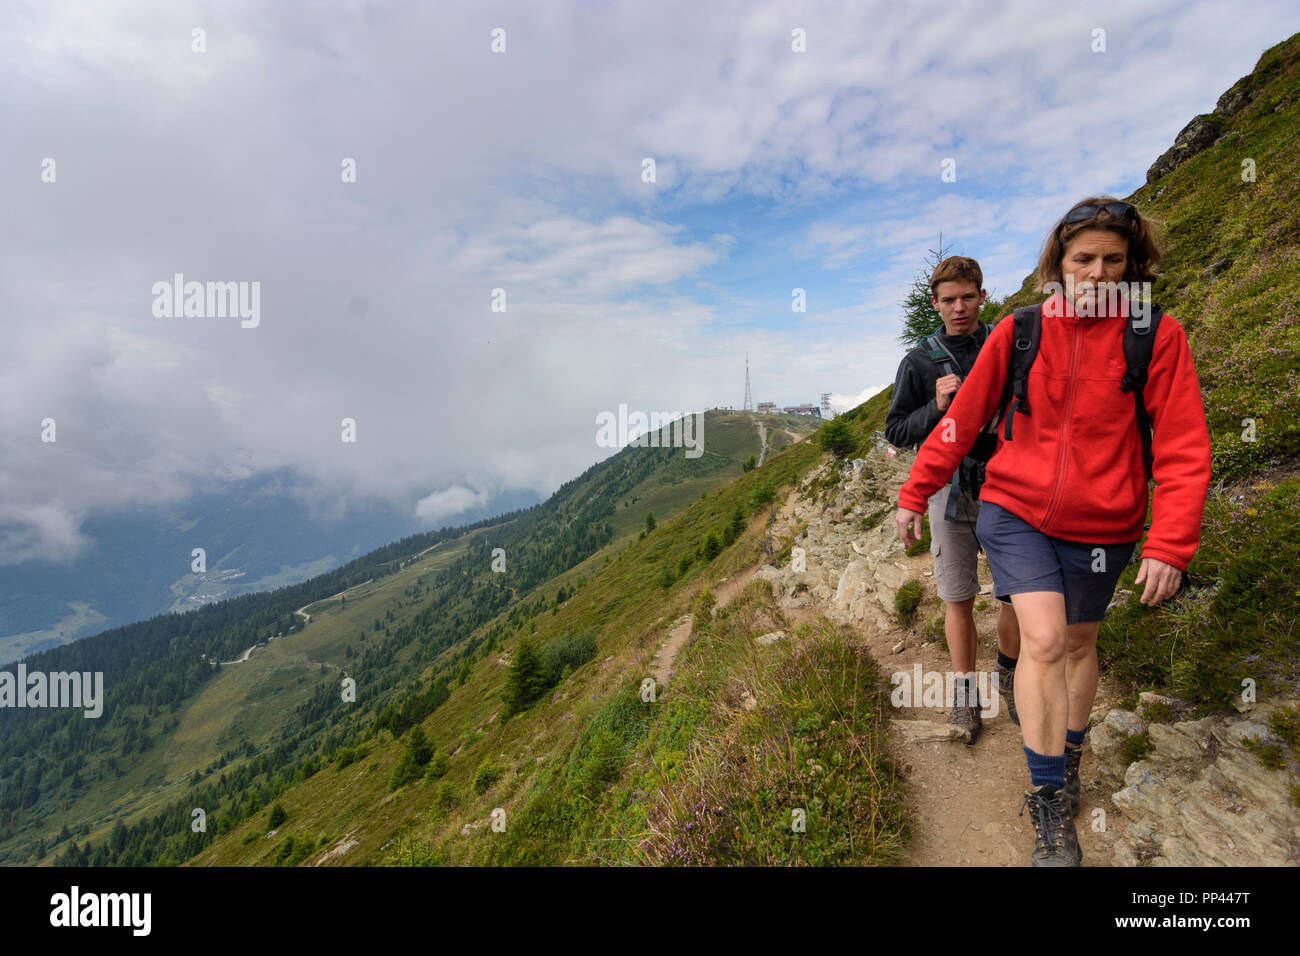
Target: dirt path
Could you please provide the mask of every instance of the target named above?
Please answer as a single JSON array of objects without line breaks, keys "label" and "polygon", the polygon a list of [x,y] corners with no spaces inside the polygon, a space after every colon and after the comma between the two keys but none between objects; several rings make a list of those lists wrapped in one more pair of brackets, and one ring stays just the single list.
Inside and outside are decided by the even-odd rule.
[{"label": "dirt path", "polygon": [[[973,746],[957,741],[909,741],[898,724],[891,725],[892,749],[905,775],[907,813],[914,827],[903,863],[915,866],[1027,866],[1033,842],[1033,824],[1028,816],[1018,816],[1028,781],[1020,729],[1010,720],[1003,705],[996,716],[985,717],[981,735]],[[915,669],[945,673],[952,668],[944,641],[925,642],[909,631],[865,625],[856,628],[886,675]],[[1092,829],[1094,808],[1103,808],[1112,828],[1119,825],[1116,809],[1095,781],[1095,759],[1086,747],[1082,769],[1083,784],[1080,815],[1076,818],[1085,867],[1110,865],[1109,837]],[[976,615],[978,634],[976,670],[992,673],[996,660],[996,602],[984,596],[990,607]],[[898,708],[893,721],[927,721],[942,729],[950,713],[945,708]],[[752,579],[756,565],[713,587],[720,606],[735,597]],[[814,620],[826,613],[827,603],[815,600],[809,607],[782,609],[793,625]],[[923,576],[933,568],[929,553],[914,557],[896,556],[916,576]],[[792,494],[780,511],[775,527],[779,530],[791,520],[797,496]],[[1103,676],[1096,703],[1114,704],[1118,697]],[[981,569],[981,580],[988,581],[987,568]],[[905,645],[899,653],[892,652],[901,640]]]},{"label": "dirt path", "polygon": [[[343,590],[334,595],[322,599],[318,599],[294,611],[294,615],[301,615],[304,619],[304,624],[310,623],[312,619],[311,615],[304,610],[313,604],[328,600],[343,597],[349,592],[372,582],[375,579],[371,578],[359,584]],[[420,554],[422,554],[434,549],[430,548]]]},{"label": "dirt path", "polygon": [[690,614],[686,614],[677,621],[667,640],[653,656],[651,672],[658,687],[666,686],[674,672],[674,666],[678,654],[690,639],[694,617]]},{"label": "dirt path", "polygon": [[[982,733],[973,746],[957,741],[908,742],[897,732],[891,734],[894,753],[905,771],[907,790],[905,805],[915,833],[904,862],[917,866],[1027,866],[1033,842],[1033,824],[1028,816],[1018,816],[1025,791],[1029,784],[1020,730],[1000,706],[998,715],[984,718]],[[952,669],[944,641],[929,643],[910,637],[900,654],[890,653],[904,635],[895,631],[862,634],[885,673],[911,672],[919,662],[922,672]],[[1085,749],[1081,811],[1076,821],[1085,866],[1109,865],[1110,853],[1103,836],[1090,828],[1092,809],[1111,806],[1105,795],[1089,790],[1091,754]],[[985,614],[979,624],[976,670],[992,672],[996,659],[996,630],[992,614]],[[894,719],[945,723],[950,711],[931,708],[900,708]]]},{"label": "dirt path", "polygon": [[757,460],[757,466],[761,466],[765,460],[768,448],[767,430],[765,425],[761,420],[756,423],[758,429],[761,442],[760,454]]},{"label": "dirt path", "polygon": [[[688,613],[676,621],[666,641],[653,655],[651,669],[653,677],[660,686],[666,685],[672,675],[677,656],[690,640],[693,626],[693,616]],[[761,564],[756,564],[712,585],[717,608],[726,607],[753,579],[753,575]],[[776,521],[789,520],[798,500],[797,493],[791,492],[777,514]],[[817,610],[810,608],[786,610],[786,615],[795,623],[816,618]]]},{"label": "dirt path", "polygon": [[248,661],[253,651],[256,649],[257,645],[255,644],[244,651],[240,657],[234,660],[221,662],[222,666],[246,662]]}]

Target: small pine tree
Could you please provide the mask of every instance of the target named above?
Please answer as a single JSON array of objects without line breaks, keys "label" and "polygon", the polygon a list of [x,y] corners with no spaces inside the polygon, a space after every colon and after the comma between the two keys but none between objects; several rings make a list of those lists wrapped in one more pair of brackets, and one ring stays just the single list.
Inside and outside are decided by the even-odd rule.
[{"label": "small pine tree", "polygon": [[394,791],[418,778],[420,774],[420,769],[415,763],[412,753],[409,748],[405,748],[399,757],[390,777],[389,790]]},{"label": "small pine tree", "polygon": [[721,553],[722,546],[716,535],[712,532],[708,532],[701,544],[699,553],[705,561],[710,561],[716,557]]},{"label": "small pine tree", "polygon": [[449,756],[443,751],[439,749],[435,751],[428,763],[425,773],[425,778],[430,781],[441,779],[450,769],[451,764]]},{"label": "small pine tree", "polygon": [[823,450],[832,454],[839,459],[846,459],[857,447],[857,440],[853,435],[847,422],[841,416],[837,416],[830,421],[822,425],[816,434],[818,446]]},{"label": "small pine tree", "polygon": [[730,528],[734,533],[733,537],[737,537],[744,532],[747,522],[746,516],[742,507],[738,504],[731,515]]},{"label": "small pine tree", "polygon": [[742,471],[747,473],[755,468],[757,463],[756,456],[752,454],[742,463]]},{"label": "small pine tree", "polygon": [[652,512],[648,512],[646,517],[645,526],[645,532],[648,534],[654,531],[656,527],[656,521]]},{"label": "small pine tree", "polygon": [[420,767],[424,767],[430,760],[433,754],[433,748],[428,742],[425,734],[421,726],[417,724],[410,731],[408,735],[407,748],[411,753],[414,763]]},{"label": "small pine tree", "polygon": [[940,246],[939,250],[929,250],[922,268],[914,277],[907,293],[901,303],[904,315],[904,326],[898,340],[908,349],[914,348],[943,324],[943,319],[931,303],[930,277],[941,261],[949,256],[952,247]]},{"label": "small pine tree", "polygon": [[522,711],[540,696],[545,690],[545,675],[535,646],[529,639],[521,639],[516,648],[513,662],[502,692],[503,708],[503,717],[507,718]]},{"label": "small pine tree", "polygon": [[269,829],[277,829],[287,818],[287,813],[280,802],[278,800],[271,808],[268,820]]}]

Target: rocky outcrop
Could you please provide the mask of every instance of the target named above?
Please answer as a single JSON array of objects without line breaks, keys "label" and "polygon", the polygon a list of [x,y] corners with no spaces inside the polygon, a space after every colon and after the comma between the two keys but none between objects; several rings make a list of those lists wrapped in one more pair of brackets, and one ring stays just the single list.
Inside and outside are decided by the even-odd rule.
[{"label": "rocky outcrop", "polygon": [[1147,171],[1146,181],[1149,185],[1164,176],[1193,156],[1211,146],[1224,134],[1224,117],[1212,113],[1198,116],[1185,126],[1176,138],[1173,146],[1159,157]]},{"label": "rocky outcrop", "polygon": [[[898,589],[917,573],[908,566],[893,520],[897,488],[905,481],[911,455],[891,456],[882,438],[862,458],[846,464],[837,471],[830,464],[814,472],[804,483],[791,515],[772,530],[777,540],[797,529],[804,529],[792,544],[804,550],[805,568],[797,571],[792,559],[779,568],[768,565],[760,567],[754,577],[771,582],[777,603],[786,609],[825,604],[829,618],[845,623],[887,629],[896,627],[894,601]],[[839,479],[828,488],[822,482]]]},{"label": "rocky outcrop", "polygon": [[[1221,714],[1170,723],[1149,722],[1132,711],[1112,710],[1090,732],[1090,744],[1097,761],[1097,777],[1108,790],[1114,788],[1110,801],[1118,810],[1112,862],[1116,865],[1275,866],[1300,864],[1300,811],[1289,798],[1290,777],[1284,770],[1269,770],[1242,740],[1263,741],[1269,734],[1267,718],[1274,708],[1296,703],[1290,700],[1258,705],[1246,714]],[[1127,763],[1125,739],[1144,732],[1149,735],[1150,749],[1139,761]]]},{"label": "rocky outcrop", "polygon": [[1198,116],[1185,126],[1175,139],[1174,145],[1157,159],[1148,170],[1145,181],[1149,184],[1153,183],[1193,156],[1216,143],[1226,133],[1226,121],[1244,108],[1253,100],[1257,87],[1252,81],[1252,76],[1246,76],[1221,95],[1211,113]]}]

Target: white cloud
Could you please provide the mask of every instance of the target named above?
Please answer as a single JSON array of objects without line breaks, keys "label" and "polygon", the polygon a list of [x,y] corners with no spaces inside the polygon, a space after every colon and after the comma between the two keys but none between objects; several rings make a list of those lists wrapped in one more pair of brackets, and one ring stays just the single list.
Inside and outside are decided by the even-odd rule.
[{"label": "white cloud", "polygon": [[[901,295],[938,232],[983,263],[988,287],[1009,293],[1030,268],[1042,233],[1074,198],[1100,188],[1128,191],[1191,115],[1204,110],[1300,19],[1293,3],[1260,4],[1249,18],[1211,3],[1104,4],[1062,13],[1031,2],[911,5],[735,3],[437,5],[343,2],[325,12],[293,5],[156,3],[9,7],[0,12],[0,110],[6,118],[0,214],[10,226],[0,279],[7,348],[0,353],[0,498],[17,514],[43,515],[9,537],[12,554],[69,554],[80,516],[101,509],[182,499],[197,479],[293,467],[317,495],[381,495],[431,515],[462,500],[437,496],[457,489],[485,500],[504,489],[549,492],[607,453],[594,444],[594,415],[624,402],[631,408],[687,410],[742,402],[745,351],[751,355],[757,401],[813,402],[826,390],[849,399],[894,378]],[[197,280],[261,281],[263,323],[253,330],[229,320],[153,319],[151,285],[178,272]],[[792,317],[787,290],[807,286],[811,312]],[[49,415],[60,423],[57,445],[40,443],[38,423]],[[508,53],[491,54],[487,31],[507,25]],[[1089,52],[1090,29],[1106,24],[1109,52]],[[939,182],[939,160],[957,158],[958,183]],[[40,159],[57,159],[58,183],[40,183]],[[790,52],[792,27],[808,30],[808,53]],[[206,27],[208,53],[190,52],[190,30]],[[343,417],[358,421],[356,444],[338,440]],[[357,183],[339,180],[343,158],[357,160]],[[496,287],[507,290],[508,312],[489,310]],[[656,159],[658,182],[641,181],[644,157]]]},{"label": "white cloud", "polygon": [[416,516],[435,526],[447,519],[485,505],[489,499],[489,495],[457,485],[430,494],[418,501],[416,508]]},{"label": "white cloud", "polygon": [[833,411],[838,414],[851,410],[886,389],[890,385],[886,384],[864,388],[856,394],[849,395],[836,393],[831,393],[830,402]]}]

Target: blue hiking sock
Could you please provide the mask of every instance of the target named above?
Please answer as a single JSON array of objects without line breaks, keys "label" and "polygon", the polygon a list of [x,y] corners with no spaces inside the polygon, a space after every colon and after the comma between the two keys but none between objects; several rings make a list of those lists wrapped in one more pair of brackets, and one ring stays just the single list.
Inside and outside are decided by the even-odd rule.
[{"label": "blue hiking sock", "polygon": [[1065,765],[1065,755],[1051,756],[1040,754],[1025,746],[1024,749],[1031,778],[1031,785],[1035,787],[1045,785],[1053,790],[1058,790],[1064,787]]},{"label": "blue hiking sock", "polygon": [[1068,744],[1075,746],[1082,746],[1084,740],[1085,730],[1072,730],[1067,728],[1066,739]]}]

